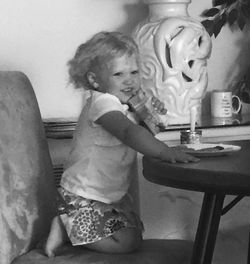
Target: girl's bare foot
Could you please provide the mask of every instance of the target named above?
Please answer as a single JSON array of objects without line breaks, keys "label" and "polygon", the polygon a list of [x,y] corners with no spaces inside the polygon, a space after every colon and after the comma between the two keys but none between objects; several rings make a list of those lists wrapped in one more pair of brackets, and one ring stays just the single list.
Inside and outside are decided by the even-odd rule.
[{"label": "girl's bare foot", "polygon": [[50,232],[44,247],[45,254],[49,257],[54,257],[55,255],[56,250],[64,244],[68,239],[68,237],[65,229],[59,216],[57,216],[53,218],[51,225]]}]

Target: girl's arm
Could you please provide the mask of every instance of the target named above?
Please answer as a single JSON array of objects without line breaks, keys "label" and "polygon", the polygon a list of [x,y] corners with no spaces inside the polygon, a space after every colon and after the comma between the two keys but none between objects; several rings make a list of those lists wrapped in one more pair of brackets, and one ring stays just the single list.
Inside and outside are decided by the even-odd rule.
[{"label": "girl's arm", "polygon": [[105,128],[109,132],[119,139],[125,144],[144,155],[150,156],[164,160],[171,163],[180,162],[195,162],[200,160],[179,150],[174,150],[166,145],[166,144],[156,139],[149,131],[144,128],[140,126],[135,124],[131,121],[122,113],[118,111],[113,111],[105,114],[99,118],[96,122]]}]

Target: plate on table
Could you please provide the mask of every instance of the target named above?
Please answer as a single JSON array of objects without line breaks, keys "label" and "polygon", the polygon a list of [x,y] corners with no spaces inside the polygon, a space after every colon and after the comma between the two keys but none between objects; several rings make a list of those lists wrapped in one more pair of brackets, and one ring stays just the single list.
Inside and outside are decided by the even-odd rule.
[{"label": "plate on table", "polygon": [[184,144],[176,146],[173,147],[179,149],[186,153],[191,154],[198,157],[207,156],[221,156],[233,153],[238,151],[242,148],[240,146],[234,145],[224,144],[218,143],[220,144],[212,143],[214,144],[208,143],[197,143],[193,144]]}]

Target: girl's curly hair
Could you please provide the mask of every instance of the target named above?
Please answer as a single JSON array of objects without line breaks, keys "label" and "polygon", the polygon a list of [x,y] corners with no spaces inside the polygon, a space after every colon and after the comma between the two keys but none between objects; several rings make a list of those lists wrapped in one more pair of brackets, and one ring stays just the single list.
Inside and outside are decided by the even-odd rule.
[{"label": "girl's curly hair", "polygon": [[80,88],[91,89],[90,85],[87,78],[87,74],[95,65],[102,64],[107,58],[109,59],[126,54],[130,55],[135,54],[139,54],[138,47],[134,40],[130,37],[123,34],[119,32],[107,32],[103,31],[94,35],[94,36],[85,43],[81,44],[77,49],[74,57],[68,62],[69,70],[69,75],[70,81],[76,88]]}]

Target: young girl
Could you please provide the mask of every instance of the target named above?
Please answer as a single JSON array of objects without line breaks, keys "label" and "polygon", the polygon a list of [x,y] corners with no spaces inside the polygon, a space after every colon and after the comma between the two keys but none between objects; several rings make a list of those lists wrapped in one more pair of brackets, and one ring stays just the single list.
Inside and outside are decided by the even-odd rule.
[{"label": "young girl", "polygon": [[[130,97],[138,93],[140,88],[139,65],[139,57],[137,45],[131,38],[117,32],[101,32],[79,47],[74,57],[69,63],[69,71],[70,79],[76,88],[84,88],[88,94],[88,98],[79,118],[72,143],[72,147],[66,167],[61,180],[59,214],[53,219],[49,236],[45,246],[45,252],[49,257],[54,256],[57,249],[68,240],[74,245],[82,245],[87,248],[108,253],[122,253],[134,251],[140,245],[142,238],[142,225],[138,217],[132,209],[131,202],[127,193],[130,184],[131,166],[136,157],[137,151],[145,155],[149,155],[167,162],[194,162],[199,160],[180,151],[169,148],[166,144],[159,141],[146,129],[136,124],[136,120],[134,116],[129,110],[127,103]],[[162,104],[157,100],[153,100],[154,104],[159,111],[164,111]]]}]

